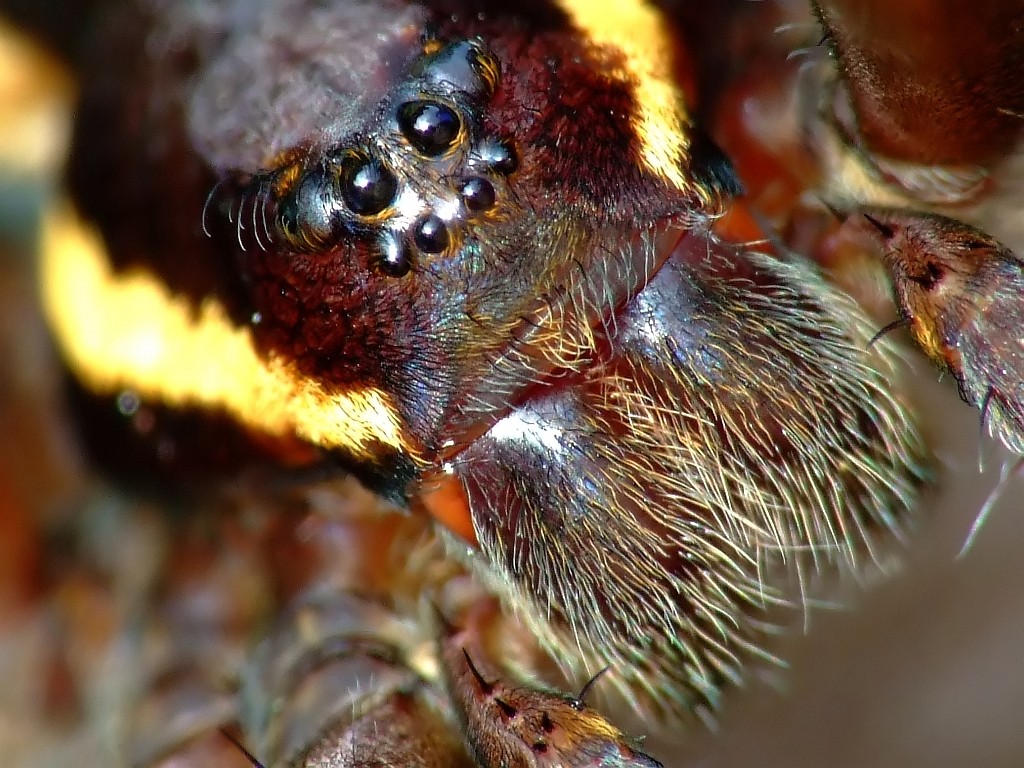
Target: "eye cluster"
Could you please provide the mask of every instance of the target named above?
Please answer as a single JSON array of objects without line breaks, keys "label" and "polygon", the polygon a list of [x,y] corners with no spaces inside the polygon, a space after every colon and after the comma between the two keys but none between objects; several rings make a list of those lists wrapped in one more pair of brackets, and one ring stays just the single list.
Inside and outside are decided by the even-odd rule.
[{"label": "eye cluster", "polygon": [[455,252],[468,224],[494,214],[519,163],[514,145],[504,137],[487,135],[481,125],[480,112],[497,90],[501,75],[498,61],[477,39],[444,43],[431,39],[405,78],[386,100],[371,128],[348,144],[284,168],[274,189],[276,230],[287,245],[297,250],[314,250],[329,247],[344,237],[358,236],[371,240],[379,255],[378,267],[385,274],[399,278],[408,273],[418,261]]}]

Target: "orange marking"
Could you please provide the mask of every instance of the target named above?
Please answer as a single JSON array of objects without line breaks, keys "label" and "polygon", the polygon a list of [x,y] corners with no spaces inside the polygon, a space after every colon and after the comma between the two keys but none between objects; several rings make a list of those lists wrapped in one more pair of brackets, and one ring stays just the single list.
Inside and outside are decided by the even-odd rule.
[{"label": "orange marking", "polygon": [[439,473],[422,482],[417,500],[430,516],[474,547],[478,547],[478,542],[473,524],[468,498],[461,480],[455,474]]}]

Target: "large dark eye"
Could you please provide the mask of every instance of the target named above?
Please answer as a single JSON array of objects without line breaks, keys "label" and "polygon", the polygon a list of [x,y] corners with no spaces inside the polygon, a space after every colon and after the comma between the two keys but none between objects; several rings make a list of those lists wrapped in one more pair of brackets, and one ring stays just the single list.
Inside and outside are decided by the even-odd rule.
[{"label": "large dark eye", "polygon": [[365,216],[373,216],[381,213],[393,205],[397,192],[397,180],[382,162],[375,158],[362,156],[353,156],[344,160],[341,179],[342,194],[347,205],[354,214]]},{"label": "large dark eye", "polygon": [[446,105],[428,101],[413,101],[402,104],[399,108],[397,116],[400,129],[411,145],[424,155],[432,157],[442,154],[450,149],[460,134],[461,122],[457,113]]},{"label": "large dark eye", "polygon": [[314,247],[329,241],[334,233],[334,215],[339,204],[336,188],[330,175],[322,168],[317,168],[306,173],[292,193],[284,198],[279,205],[277,216],[278,226],[292,245]]}]

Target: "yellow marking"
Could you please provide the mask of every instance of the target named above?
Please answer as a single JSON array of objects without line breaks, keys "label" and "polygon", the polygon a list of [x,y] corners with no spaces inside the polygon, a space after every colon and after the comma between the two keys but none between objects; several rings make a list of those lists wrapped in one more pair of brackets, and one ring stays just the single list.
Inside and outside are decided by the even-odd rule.
[{"label": "yellow marking", "polygon": [[641,141],[644,161],[650,170],[679,189],[688,192],[694,189],[685,172],[689,143],[686,129],[688,118],[684,93],[676,86],[672,69],[673,57],[673,40],[667,32],[663,14],[644,2],[619,0],[557,0],[557,4],[567,13],[575,26],[585,33],[594,44],[617,49],[625,59],[626,71],[611,73],[635,85],[639,114],[631,116],[633,127]]},{"label": "yellow marking", "polygon": [[208,297],[198,310],[184,298],[174,296],[152,273],[139,269],[116,275],[109,264],[100,237],[67,207],[48,214],[43,229],[40,275],[45,312],[68,363],[87,386],[97,392],[114,394],[128,387],[144,398],[175,406],[219,408],[250,427],[275,436],[296,435],[316,445],[364,457],[382,446],[406,451],[399,418],[388,394],[371,387],[343,393],[328,393],[316,382],[300,376],[282,359],[265,359],[257,353],[249,328],[234,326],[220,302]]},{"label": "yellow marking", "polygon": [[[956,350],[947,351],[946,346],[939,334],[939,330],[932,314],[927,312],[923,312],[914,316],[911,325],[911,333],[915,340],[929,358],[938,365],[946,365],[952,362],[948,357],[949,353]],[[953,366],[953,370],[960,370]]]},{"label": "yellow marking", "polygon": [[0,168],[9,181],[13,180],[50,178],[56,174],[63,163],[69,128],[69,111],[73,93],[71,78],[60,64],[4,20],[0,18]]}]

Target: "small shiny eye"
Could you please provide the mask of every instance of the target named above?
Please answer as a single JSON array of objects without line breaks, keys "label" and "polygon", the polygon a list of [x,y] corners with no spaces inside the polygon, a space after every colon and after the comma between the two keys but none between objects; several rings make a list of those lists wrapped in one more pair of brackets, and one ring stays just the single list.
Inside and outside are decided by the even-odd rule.
[{"label": "small shiny eye", "polygon": [[507,176],[518,170],[519,162],[516,151],[508,142],[498,141],[486,144],[479,150],[479,157],[489,168],[500,175]]},{"label": "small shiny eye", "polygon": [[387,232],[381,243],[381,257],[380,268],[386,274],[393,277],[402,277],[410,271],[412,266],[412,258],[404,242]]},{"label": "small shiny eye", "polygon": [[305,175],[291,194],[285,197],[278,206],[277,221],[279,228],[291,245],[298,246],[315,247],[328,241],[334,236],[335,226],[334,217],[340,202],[337,196],[337,190],[330,175],[322,168],[316,168]]},{"label": "small shiny eye", "polygon": [[381,161],[375,158],[362,156],[352,156],[343,162],[341,180],[342,194],[347,205],[354,214],[365,216],[374,216],[380,214],[394,204],[398,185],[396,177]]},{"label": "small shiny eye", "polygon": [[421,251],[427,254],[439,254],[444,252],[448,247],[450,240],[448,229],[445,223],[438,216],[431,214],[421,219],[417,224],[414,234],[414,242]]},{"label": "small shiny eye", "polygon": [[471,177],[464,182],[460,190],[461,199],[466,209],[472,213],[480,213],[493,207],[496,200],[496,195],[493,185],[487,179],[480,177]]},{"label": "small shiny eye", "polygon": [[411,101],[400,105],[397,115],[399,127],[410,144],[421,153],[429,157],[441,155],[452,147],[461,132],[461,121],[459,115],[451,108],[446,105],[428,101]]}]

